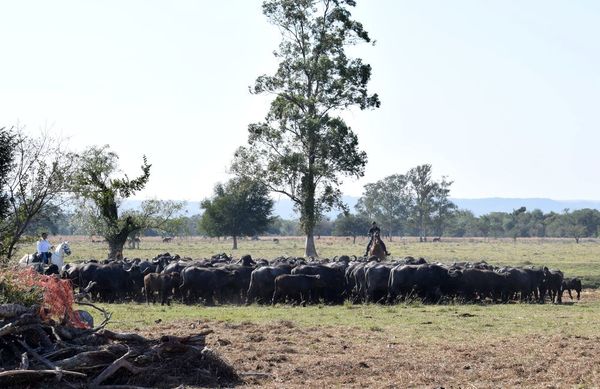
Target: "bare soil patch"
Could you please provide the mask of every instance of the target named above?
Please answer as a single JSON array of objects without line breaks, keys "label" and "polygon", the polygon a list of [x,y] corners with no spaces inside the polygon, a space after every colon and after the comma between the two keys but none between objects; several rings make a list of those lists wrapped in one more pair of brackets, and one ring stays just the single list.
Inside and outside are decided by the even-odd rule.
[{"label": "bare soil patch", "polygon": [[143,334],[157,336],[168,334],[187,335],[207,325],[216,332],[208,339],[208,345],[232,365],[242,377],[246,386],[285,387],[432,387],[552,387],[593,386],[600,382],[600,336],[552,335],[498,337],[492,333],[486,334],[484,329],[470,342],[448,340],[441,334],[433,339],[419,340],[417,336],[391,334],[380,328],[363,329],[342,326],[328,327],[301,327],[288,320],[268,324],[256,324],[248,322],[238,324],[216,321],[181,320],[143,330]]}]

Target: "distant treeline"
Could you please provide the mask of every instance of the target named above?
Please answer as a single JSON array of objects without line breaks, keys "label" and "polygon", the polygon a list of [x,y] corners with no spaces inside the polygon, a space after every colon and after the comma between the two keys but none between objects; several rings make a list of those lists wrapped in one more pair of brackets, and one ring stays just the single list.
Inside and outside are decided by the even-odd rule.
[{"label": "distant treeline", "polygon": [[[469,210],[455,210],[448,215],[441,235],[436,225],[429,223],[426,227],[426,236],[433,237],[443,236],[450,237],[508,237],[512,238],[529,237],[567,237],[577,239],[588,237],[598,237],[600,232],[600,211],[594,209],[566,210],[561,213],[544,213],[537,209],[528,212],[524,207],[511,212],[494,212],[477,217]],[[317,236],[366,236],[372,220],[368,216],[358,213],[341,214],[334,220],[321,220],[315,230]],[[62,213],[58,208],[51,217],[43,217],[31,224],[28,232],[33,235],[40,231],[49,231],[55,235],[85,235],[86,231],[80,230],[73,215]],[[163,231],[149,229],[144,231],[142,236],[203,236],[207,235],[199,226],[200,215],[177,217]],[[282,236],[300,236],[302,232],[298,220],[286,220],[275,216],[264,234]],[[397,222],[393,231],[386,227],[383,221],[375,219],[382,227],[382,233],[387,236],[419,236],[420,227],[411,217]]]}]

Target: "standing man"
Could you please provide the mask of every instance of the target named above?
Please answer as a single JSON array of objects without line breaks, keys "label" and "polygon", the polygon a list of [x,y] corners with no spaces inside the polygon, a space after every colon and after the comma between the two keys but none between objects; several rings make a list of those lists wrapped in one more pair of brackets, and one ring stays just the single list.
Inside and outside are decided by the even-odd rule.
[{"label": "standing man", "polygon": [[[374,235],[377,234],[381,235],[381,231],[380,229],[377,225],[375,221],[372,222],[372,227],[368,230],[368,235],[370,238],[369,242],[366,249],[365,256],[368,256],[369,250],[373,240]],[[380,239],[384,250],[387,256],[391,254],[388,252],[384,242],[383,239]]]},{"label": "standing man", "polygon": [[41,234],[41,238],[37,243],[37,253],[38,255],[41,259],[43,264],[48,264],[50,261],[52,253],[51,252],[52,245],[50,243],[47,239],[48,234],[44,232],[44,233]]}]

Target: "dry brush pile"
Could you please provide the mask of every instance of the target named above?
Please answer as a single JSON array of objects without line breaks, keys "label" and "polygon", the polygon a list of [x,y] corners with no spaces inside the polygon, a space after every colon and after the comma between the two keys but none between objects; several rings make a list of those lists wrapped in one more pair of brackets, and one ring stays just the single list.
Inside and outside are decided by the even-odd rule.
[{"label": "dry brush pile", "polygon": [[205,346],[206,336],[212,332],[209,328],[185,337],[163,336],[158,339],[149,339],[134,333],[117,333],[104,328],[111,318],[109,313],[91,304],[84,304],[101,311],[105,319],[101,324],[93,328],[80,319],[86,315],[73,309],[73,293],[69,282],[53,276],[39,275],[30,269],[26,270],[6,269],[0,272],[0,387],[52,387],[89,388],[174,387],[181,384],[209,386],[228,386],[240,382],[236,372],[216,354]]}]

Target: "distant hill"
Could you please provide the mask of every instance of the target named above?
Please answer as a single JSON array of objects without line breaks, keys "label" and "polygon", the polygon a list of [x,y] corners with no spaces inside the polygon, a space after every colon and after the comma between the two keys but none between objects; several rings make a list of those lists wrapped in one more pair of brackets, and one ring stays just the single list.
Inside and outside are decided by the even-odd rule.
[{"label": "distant hill", "polygon": [[[600,201],[586,200],[556,200],[541,198],[490,198],[468,199],[452,198],[452,201],[461,209],[466,209],[471,211],[477,216],[493,212],[510,212],[520,207],[524,206],[529,210],[539,209],[545,213],[550,212],[561,212],[566,208],[572,211],[577,209],[590,208],[600,210]],[[284,219],[293,219],[298,218],[293,209],[293,204],[291,200],[281,199],[275,202],[274,209],[274,214]],[[200,213],[200,202],[189,201],[181,214],[189,216],[195,215]],[[343,196],[344,202],[349,205],[351,212],[354,208],[359,198],[351,196]],[[125,209],[137,208],[141,205],[141,200],[127,200],[123,205]],[[333,219],[339,214],[339,210],[335,210],[326,215]]]}]

